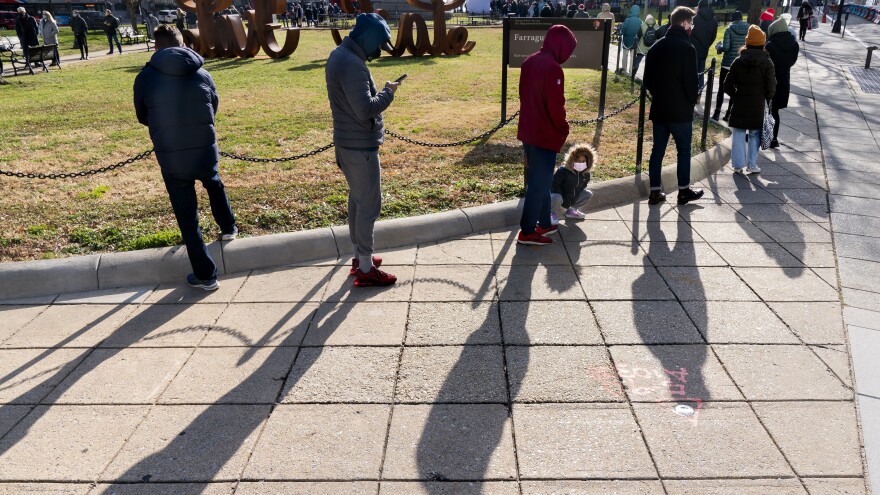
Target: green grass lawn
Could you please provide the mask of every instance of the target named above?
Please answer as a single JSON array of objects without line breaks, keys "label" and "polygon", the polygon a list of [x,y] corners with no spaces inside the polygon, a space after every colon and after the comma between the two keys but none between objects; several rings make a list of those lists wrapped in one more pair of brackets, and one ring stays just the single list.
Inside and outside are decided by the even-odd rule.
[{"label": "green grass lawn", "polygon": [[[0,87],[0,108],[4,125],[0,126],[0,169],[35,172],[77,171],[111,164],[151,148],[147,129],[136,122],[131,100],[133,79],[153,53],[139,52],[67,65],[59,72],[6,78],[11,84]],[[0,260],[34,259],[170,245],[180,240],[156,162],[152,157],[116,172],[70,180],[24,180],[0,177]],[[304,31],[296,54],[284,61],[265,58],[209,60],[206,64],[221,94],[217,128],[221,150],[260,157],[280,157],[301,153],[332,142],[332,128],[324,80],[324,62],[334,46],[328,31]],[[379,59],[369,65],[379,86],[405,72],[409,75],[385,116],[387,129],[430,142],[455,141],[482,133],[499,122],[501,82],[501,29],[470,29],[476,47],[470,55],[460,57]],[[516,198],[522,191],[522,152],[514,122],[484,142],[453,148],[422,148],[388,137],[381,153],[383,168],[383,218],[408,216]],[[347,187],[330,151],[294,162],[258,164],[221,159],[221,172],[244,236],[290,231],[345,223]],[[600,159],[593,180],[604,180],[634,173],[637,110],[637,105],[601,126]],[[569,119],[588,119],[597,116],[599,72],[573,69],[565,74]],[[606,107],[609,112],[632,100],[628,81],[615,82],[611,76]],[[595,140],[596,125],[574,126],[568,142]],[[508,115],[517,111],[518,70],[510,70]],[[207,210],[201,211],[207,237],[218,234]],[[726,136],[725,129],[711,128],[709,146]],[[673,147],[668,148],[668,163],[672,163]],[[645,144],[645,157],[650,151],[650,141]]]},{"label": "green grass lawn", "polygon": [[[59,52],[61,56],[70,55],[80,55],[79,48],[73,48],[74,42],[74,36],[69,26],[59,26]],[[87,36],[90,54],[106,53],[109,49],[106,36],[103,31],[90,30]],[[16,36],[15,30],[6,30],[0,29],[0,37],[5,36]],[[139,32],[145,32],[145,25],[138,25]],[[121,24],[121,27],[130,26],[130,24]],[[123,53],[128,45],[123,44]]]}]

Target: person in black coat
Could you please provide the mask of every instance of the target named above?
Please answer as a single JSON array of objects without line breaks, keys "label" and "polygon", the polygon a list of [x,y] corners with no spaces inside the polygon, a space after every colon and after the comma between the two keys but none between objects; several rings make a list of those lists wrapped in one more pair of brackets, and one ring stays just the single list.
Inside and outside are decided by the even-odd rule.
[{"label": "person in black coat", "polygon": [[[691,35],[691,40],[696,50],[697,58],[697,71],[702,73],[706,68],[706,63],[709,51],[717,35],[718,25],[713,9],[709,5],[707,0],[700,0]],[[701,87],[704,82],[704,75],[700,74],[699,78]]]},{"label": "person in black coat", "polygon": [[23,55],[25,60],[29,60],[29,47],[40,45],[37,26],[35,19],[26,13],[24,7],[17,8],[17,15],[15,19],[15,30],[21,44]]},{"label": "person in black coat", "polygon": [[120,54],[121,54],[122,50],[117,31],[119,24],[119,19],[112,15],[112,11],[108,9],[105,12],[105,16],[103,22],[105,34],[106,34],[110,50],[107,54],[113,54],[114,40]]},{"label": "person in black coat", "polygon": [[670,15],[670,26],[665,36],[654,43],[647,54],[644,71],[644,83],[651,96],[649,117],[653,124],[653,144],[649,162],[650,193],[649,204],[653,205],[665,201],[661,179],[662,161],[670,134],[674,139],[677,151],[678,204],[683,204],[701,198],[704,191],[690,188],[690,173],[693,109],[698,97],[696,52],[686,32],[691,28],[696,13],[688,7],[676,7]]},{"label": "person in black coat", "polygon": [[204,61],[201,56],[183,45],[183,38],[179,31],[171,25],[161,25],[155,32],[155,53],[135,79],[133,91],[136,115],[139,122],[148,126],[157,159],[193,270],[186,280],[190,285],[207,290],[218,289],[216,266],[203,240],[199,226],[195,180],[200,181],[208,192],[213,217],[220,227],[222,240],[233,240],[239,232],[218,171],[219,157],[214,122],[219,100],[213,78],[202,68]]},{"label": "person in black coat", "polygon": [[79,11],[73,11],[70,21],[70,25],[72,32],[74,35],[76,45],[80,47],[81,55],[80,60],[89,60],[88,51],[88,44],[87,40],[88,28],[87,24],[83,18],[79,16]]},{"label": "person in black coat", "polygon": [[788,23],[784,17],[780,18],[772,23],[768,29],[769,37],[766,45],[766,49],[774,65],[776,81],[776,87],[771,106],[772,114],[775,119],[771,148],[779,148],[778,135],[780,123],[780,117],[779,110],[787,107],[790,91],[790,69],[796,63],[799,53],[799,45],[788,28]]},{"label": "person in black coat", "polygon": [[732,130],[732,139],[731,160],[735,173],[745,173],[748,166],[748,173],[760,173],[761,169],[757,165],[758,147],[760,143],[760,132],[763,127],[765,104],[774,97],[776,86],[774,65],[764,47],[767,35],[757,26],[751,24],[746,39],[746,45],[740,49],[740,56],[733,62],[723,85],[724,90],[731,98],[732,103],[729,124]]},{"label": "person in black coat", "polygon": [[801,41],[805,41],[805,35],[811,22],[814,12],[812,6],[808,0],[804,0],[801,5],[798,11],[797,18],[799,22],[799,38]]}]

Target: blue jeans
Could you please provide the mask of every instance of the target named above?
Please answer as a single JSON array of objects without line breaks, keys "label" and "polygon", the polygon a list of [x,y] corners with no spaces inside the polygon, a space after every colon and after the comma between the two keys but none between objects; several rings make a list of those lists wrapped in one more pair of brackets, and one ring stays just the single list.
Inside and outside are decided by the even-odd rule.
[{"label": "blue jeans", "polygon": [[671,134],[675,142],[677,153],[677,166],[678,188],[683,189],[690,187],[691,144],[693,130],[691,121],[676,123],[664,123],[654,121],[653,126],[653,144],[649,162],[649,177],[651,190],[661,190],[662,160]]},{"label": "blue jeans", "polygon": [[120,54],[122,50],[118,35],[116,32],[112,33],[105,33],[107,37],[108,42],[110,51],[113,54],[114,40]]},{"label": "blue jeans", "polygon": [[163,177],[170,200],[195,276],[202,280],[211,280],[217,277],[217,268],[203,240],[198,218],[198,203],[195,188],[195,180],[200,181],[208,193],[212,214],[222,232],[231,232],[236,222],[222,182],[215,166],[197,174],[176,174],[163,172]]},{"label": "blue jeans", "polygon": [[527,168],[527,185],[521,222],[521,229],[524,234],[532,234],[536,228],[536,224],[540,224],[544,228],[549,228],[551,224],[550,216],[551,206],[550,190],[556,161],[557,152],[523,143]]},{"label": "blue jeans", "polygon": [[747,166],[751,168],[755,167],[757,158],[760,141],[760,129],[745,130],[747,129],[732,128],[732,144],[731,159],[733,167],[737,169],[743,168]]}]

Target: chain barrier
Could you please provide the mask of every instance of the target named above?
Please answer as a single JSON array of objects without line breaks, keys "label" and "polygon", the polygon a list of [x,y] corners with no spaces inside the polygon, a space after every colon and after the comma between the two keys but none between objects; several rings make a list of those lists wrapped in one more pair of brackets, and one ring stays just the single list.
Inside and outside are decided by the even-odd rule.
[{"label": "chain barrier", "polygon": [[637,95],[635,98],[623,106],[615,110],[610,113],[603,116],[592,119],[582,120],[569,120],[569,124],[576,125],[586,125],[601,122],[617,115],[625,111],[631,107],[638,102],[639,98]]},{"label": "chain barrier", "polygon": [[275,163],[286,162],[300,159],[318,154],[328,150],[334,146],[334,143],[331,143],[302,154],[279,158],[267,158],[249,157],[227,152],[219,152],[220,156],[236,160],[257,163]]},{"label": "chain barrier", "polygon": [[35,173],[15,172],[0,170],[0,175],[19,178],[40,179],[63,179],[88,176],[111,171],[125,166],[150,156],[153,152],[152,149],[141,153],[123,161],[96,169],[77,172],[63,173],[51,173],[47,174],[41,173]]},{"label": "chain barrier", "polygon": [[435,147],[439,148],[459,146],[472,143],[487,138],[514,120],[519,115],[519,111],[516,111],[511,117],[506,120],[501,122],[493,128],[479,135],[469,139],[448,143],[432,143],[421,141],[406,137],[386,128],[385,133],[397,139],[416,145],[427,147]]}]

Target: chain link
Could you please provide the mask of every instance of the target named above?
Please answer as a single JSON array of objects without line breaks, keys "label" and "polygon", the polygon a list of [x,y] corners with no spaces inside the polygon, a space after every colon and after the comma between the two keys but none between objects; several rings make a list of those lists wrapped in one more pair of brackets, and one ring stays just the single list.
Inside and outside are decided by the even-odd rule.
[{"label": "chain link", "polygon": [[38,173],[15,172],[0,170],[0,175],[19,178],[38,179],[63,179],[88,176],[111,171],[125,166],[150,156],[153,152],[152,149],[141,153],[123,161],[96,169],[77,172],[50,174]]},{"label": "chain link", "polygon": [[286,162],[301,159],[306,157],[313,156],[328,150],[334,146],[334,143],[331,143],[302,154],[278,158],[267,158],[249,157],[221,151],[219,154],[224,157],[230,158],[236,160],[257,163],[275,163]]},{"label": "chain link", "polygon": [[634,105],[639,99],[638,95],[635,98],[623,106],[615,110],[610,113],[603,116],[592,119],[582,120],[569,120],[569,124],[576,125],[586,125],[601,122],[617,115],[625,111]]},{"label": "chain link", "polygon": [[477,136],[464,140],[448,143],[432,143],[421,141],[406,137],[386,128],[385,133],[397,139],[413,144],[426,147],[436,147],[438,148],[460,146],[482,140],[492,135],[518,117],[520,112],[516,111],[511,117],[506,120],[501,122],[493,128]]}]

